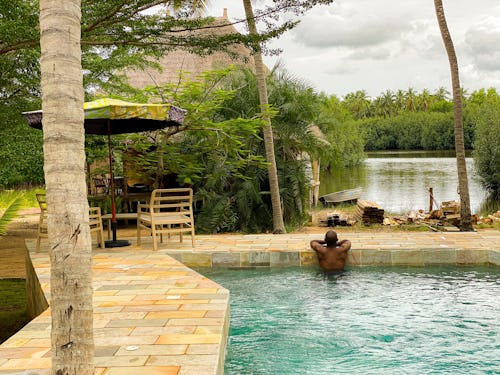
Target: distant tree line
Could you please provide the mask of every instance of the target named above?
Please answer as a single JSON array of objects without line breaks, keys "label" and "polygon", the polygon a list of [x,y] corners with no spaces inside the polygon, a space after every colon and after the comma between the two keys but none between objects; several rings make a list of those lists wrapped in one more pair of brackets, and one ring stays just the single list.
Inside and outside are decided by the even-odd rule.
[{"label": "distant tree line", "polygon": [[[427,89],[419,93],[410,88],[406,91],[399,90],[395,93],[389,90],[371,100],[363,90],[345,95],[343,99],[329,98],[336,105],[335,114],[345,123],[351,123],[358,127],[363,137],[364,151],[387,150],[449,150],[454,148],[453,105],[448,92],[442,88],[431,94]],[[500,96],[494,88],[477,90],[468,95],[466,91],[462,91],[463,105],[465,148],[473,151],[476,167],[486,189],[498,195],[500,182]]]}]

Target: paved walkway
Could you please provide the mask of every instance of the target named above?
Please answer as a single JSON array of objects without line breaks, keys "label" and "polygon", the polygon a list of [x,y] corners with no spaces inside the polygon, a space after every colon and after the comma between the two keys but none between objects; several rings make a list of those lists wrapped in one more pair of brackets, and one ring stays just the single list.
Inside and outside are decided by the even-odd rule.
[{"label": "paved walkway", "polygon": [[[221,235],[196,237],[196,248],[192,248],[188,237],[183,244],[172,241],[163,243],[158,252],[153,252],[150,240],[144,241],[140,248],[135,245],[135,238],[130,238],[132,246],[118,249],[94,250],[94,331],[96,350],[96,374],[117,375],[167,374],[184,375],[222,374],[229,315],[229,294],[227,290],[190,269],[185,265],[212,266],[247,266],[302,265],[315,263],[315,254],[309,250],[309,241],[323,236],[323,231],[319,233],[275,235]],[[500,265],[500,231],[484,231],[473,233],[341,232],[338,237],[350,239],[353,244],[349,261],[351,265],[386,264],[463,264],[486,263]],[[0,346],[0,374],[35,374],[44,375],[50,373],[50,308]],[[44,292],[48,297],[50,268],[46,246],[38,253],[33,252],[35,240],[26,240],[33,265]]]}]

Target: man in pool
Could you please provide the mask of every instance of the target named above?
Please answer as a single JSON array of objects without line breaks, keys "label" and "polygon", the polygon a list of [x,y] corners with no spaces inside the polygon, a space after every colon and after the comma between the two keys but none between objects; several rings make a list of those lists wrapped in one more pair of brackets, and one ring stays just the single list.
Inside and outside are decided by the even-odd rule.
[{"label": "man in pool", "polygon": [[332,272],[343,271],[347,258],[347,254],[351,247],[351,242],[347,240],[338,241],[337,233],[332,230],[328,230],[325,236],[325,240],[314,240],[310,242],[310,246],[316,253],[318,257],[320,267],[327,272]]}]

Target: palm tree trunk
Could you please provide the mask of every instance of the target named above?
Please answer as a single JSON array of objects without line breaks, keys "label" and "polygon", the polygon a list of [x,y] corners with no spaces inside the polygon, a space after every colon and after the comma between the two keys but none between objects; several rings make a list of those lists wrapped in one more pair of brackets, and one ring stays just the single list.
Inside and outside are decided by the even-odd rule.
[{"label": "palm tree trunk", "polygon": [[[276,164],[274,148],[273,130],[270,117],[267,112],[268,103],[268,99],[266,79],[266,75],[260,47],[257,43],[255,46],[254,58],[259,95],[259,99],[261,107],[261,111],[265,124],[263,131],[266,154],[266,158],[268,163],[268,174],[273,214],[273,233],[286,233],[282,212],[277,169]],[[257,30],[255,22],[251,0],[243,0],[244,7],[250,34],[257,34]]]},{"label": "palm tree trunk", "polygon": [[458,65],[457,59],[453,43],[447,24],[441,0],[434,0],[436,14],[442,37],[448,56],[450,66],[452,85],[453,97],[454,119],[455,148],[456,154],[459,190],[461,206],[460,215],[461,215],[460,226],[460,231],[472,231],[471,214],[469,193],[467,172],[465,156],[464,135],[463,125],[462,100],[460,85]]},{"label": "palm tree trunk", "polygon": [[62,374],[89,375],[94,373],[93,313],[92,302],[92,259],[85,174],[83,92],[80,38],[81,0],[40,0],[40,19],[41,73],[44,149],[44,166],[48,215],[48,231],[51,265],[51,316],[52,374]]}]

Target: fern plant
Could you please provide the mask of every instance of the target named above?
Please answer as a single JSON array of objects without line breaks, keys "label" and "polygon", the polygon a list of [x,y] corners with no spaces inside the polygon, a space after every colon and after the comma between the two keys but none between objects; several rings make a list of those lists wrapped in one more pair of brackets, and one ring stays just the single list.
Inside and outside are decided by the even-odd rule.
[{"label": "fern plant", "polygon": [[0,217],[0,236],[6,235],[7,229],[7,225],[16,217],[18,212],[23,205],[24,197],[24,193],[10,193],[2,195],[2,201],[0,202],[2,209],[0,212],[3,211]]}]

